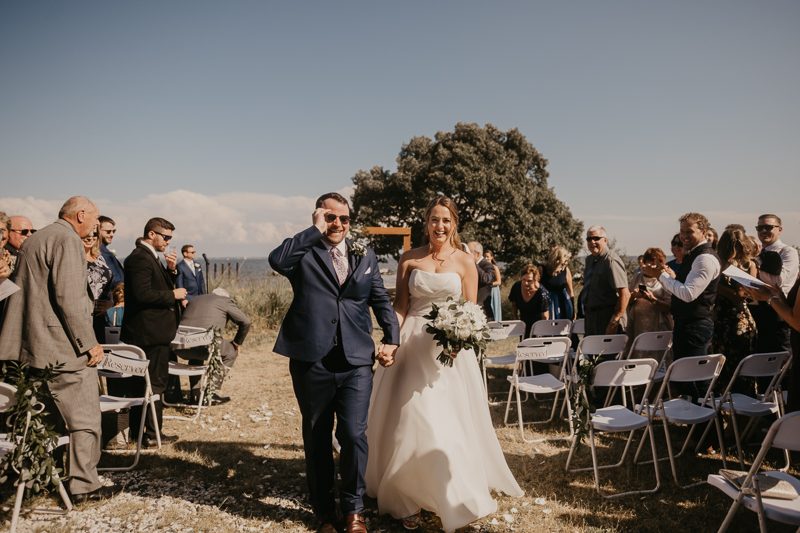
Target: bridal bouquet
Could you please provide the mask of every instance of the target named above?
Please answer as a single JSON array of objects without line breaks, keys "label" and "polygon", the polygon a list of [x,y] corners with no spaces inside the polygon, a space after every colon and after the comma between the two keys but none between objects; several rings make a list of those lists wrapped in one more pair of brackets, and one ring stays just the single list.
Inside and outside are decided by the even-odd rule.
[{"label": "bridal bouquet", "polygon": [[444,366],[453,367],[453,359],[460,350],[474,348],[480,358],[486,347],[486,341],[489,337],[487,322],[482,308],[460,296],[457,303],[451,295],[441,307],[433,303],[431,312],[423,317],[429,321],[426,325],[426,332],[432,334],[438,345],[444,348],[436,359]]}]

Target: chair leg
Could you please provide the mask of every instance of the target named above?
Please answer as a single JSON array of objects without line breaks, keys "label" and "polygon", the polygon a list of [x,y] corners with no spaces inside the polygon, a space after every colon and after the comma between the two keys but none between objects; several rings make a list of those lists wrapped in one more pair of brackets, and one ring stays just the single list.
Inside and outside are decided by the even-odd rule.
[{"label": "chair leg", "polygon": [[[515,386],[514,383],[510,383],[509,393],[507,401],[505,413],[504,418],[504,425],[508,425],[508,416],[510,411],[511,399]],[[518,405],[518,409],[519,411],[519,407]]]},{"label": "chair leg", "polygon": [[743,501],[744,495],[742,492],[739,492],[736,498],[732,504],[725,519],[721,525],[717,533],[725,533],[732,522],[735,516],[738,509]]},{"label": "chair leg", "polygon": [[15,533],[18,524],[19,516],[25,488],[25,484],[22,480],[20,476],[19,484],[17,488],[15,501],[13,510],[11,526],[10,532]]},{"label": "chair leg", "polygon": [[734,431],[735,442],[737,449],[737,453],[740,465],[743,470],[745,465],[743,457],[741,436],[738,428],[738,424],[736,418],[736,414],[732,404],[731,405],[731,418],[732,424]]}]

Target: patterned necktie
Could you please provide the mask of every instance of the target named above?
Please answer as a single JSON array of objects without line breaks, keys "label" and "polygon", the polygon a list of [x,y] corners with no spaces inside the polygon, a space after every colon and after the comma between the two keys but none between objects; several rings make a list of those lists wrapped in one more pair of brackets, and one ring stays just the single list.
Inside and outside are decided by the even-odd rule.
[{"label": "patterned necktie", "polygon": [[332,248],[330,251],[333,263],[340,285],[343,284],[347,276],[348,270],[348,266],[341,253],[338,248]]}]

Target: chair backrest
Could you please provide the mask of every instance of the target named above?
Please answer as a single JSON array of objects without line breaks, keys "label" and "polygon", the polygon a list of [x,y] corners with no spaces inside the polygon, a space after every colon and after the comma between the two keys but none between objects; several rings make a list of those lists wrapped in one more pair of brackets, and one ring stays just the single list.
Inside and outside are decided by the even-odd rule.
[{"label": "chair backrest", "polygon": [[725,356],[721,354],[687,357],[675,360],[668,369],[665,378],[665,384],[667,381],[678,382],[701,381],[715,379],[718,375],[725,361]]},{"label": "chair backrest", "polygon": [[776,433],[772,441],[772,446],[793,451],[800,451],[800,412],[795,412],[787,414],[775,421],[770,429],[769,434],[775,429]]},{"label": "chair backrest", "polygon": [[526,360],[549,359],[559,357],[563,357],[568,354],[571,342],[568,337],[548,337],[546,338],[531,338],[523,340],[517,347],[516,356],[518,361]]},{"label": "chair backrest", "polygon": [[612,387],[627,386],[637,386],[651,383],[652,378],[659,364],[655,359],[635,359],[633,360],[622,360],[606,361],[596,366],[593,381],[594,386]]},{"label": "chair backrest", "polygon": [[543,336],[551,337],[560,336],[569,336],[571,332],[572,321],[568,319],[556,319],[552,320],[540,320],[533,323],[530,333],[530,337]]},{"label": "chair backrest", "polygon": [[[133,359],[147,360],[145,352],[137,346],[125,344],[101,344],[104,354],[112,353]],[[98,374],[102,377],[125,378],[132,376],[129,374],[123,374],[116,372],[99,369]],[[145,376],[146,386],[149,392],[152,393],[149,372],[145,372]]]},{"label": "chair backrest", "polygon": [[17,389],[13,386],[6,383],[0,382],[0,412],[4,412],[15,405],[17,403],[15,395]]},{"label": "chair backrest", "polygon": [[791,358],[788,351],[782,352],[751,354],[740,361],[725,389],[724,395],[731,391],[739,376],[752,377],[773,377],[764,395],[765,401],[769,401],[768,397],[777,385],[778,376],[781,375],[786,368]]},{"label": "chair backrest", "polygon": [[105,338],[106,344],[119,344],[120,342],[121,327],[105,327]]},{"label": "chair backrest", "polygon": [[525,323],[520,320],[509,320],[507,321],[491,321],[486,325],[491,329],[501,329],[505,330],[505,336],[510,337],[518,336],[523,339],[526,333],[525,328]]},{"label": "chair backrest", "polygon": [[640,334],[636,337],[631,345],[628,356],[630,357],[634,351],[660,351],[665,352],[671,347],[673,335],[671,331],[660,331],[658,332],[649,332]]},{"label": "chair backrest", "polygon": [[576,335],[580,334],[581,335],[585,335],[585,319],[581,318],[574,321],[572,325],[572,329],[571,333]]},{"label": "chair backrest", "polygon": [[623,352],[627,341],[627,335],[598,335],[594,336],[586,336],[580,341],[577,352],[583,356],[605,354],[617,354]]}]

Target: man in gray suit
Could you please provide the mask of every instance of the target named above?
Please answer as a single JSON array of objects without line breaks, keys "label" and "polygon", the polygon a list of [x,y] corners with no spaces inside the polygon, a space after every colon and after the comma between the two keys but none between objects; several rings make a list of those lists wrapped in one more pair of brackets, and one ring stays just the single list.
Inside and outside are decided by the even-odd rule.
[{"label": "man in gray suit", "polygon": [[99,210],[95,204],[83,197],[72,197],[61,207],[58,221],[30,236],[20,250],[13,281],[22,288],[9,298],[0,335],[0,358],[26,362],[34,369],[43,369],[48,365],[64,364],[63,371],[49,387],[58,399],[56,406],[68,428],[70,437],[69,460],[70,491],[75,502],[108,498],[122,490],[120,486],[102,487],[96,469],[101,453],[101,419],[96,366],[104,357],[102,347],[97,343],[92,325],[93,304],[88,291],[86,259],[82,239],[91,234],[98,221]]},{"label": "man in gray suit", "polygon": [[[218,288],[210,294],[198,295],[191,299],[183,313],[180,325],[207,328],[212,326],[220,331],[224,330],[228,320],[232,321],[239,327],[233,341],[227,341],[223,340],[220,349],[224,372],[223,376],[215,384],[216,390],[220,389],[225,376],[232,367],[239,354],[240,348],[250,330],[251,320],[238,308],[226,289]],[[202,346],[191,349],[174,351],[177,356],[189,360],[190,364],[201,365],[209,356],[206,346]],[[196,377],[191,377],[193,399],[198,402],[200,391],[200,379]],[[216,394],[211,397],[212,403],[225,403],[231,399],[227,397],[221,397]]]}]

